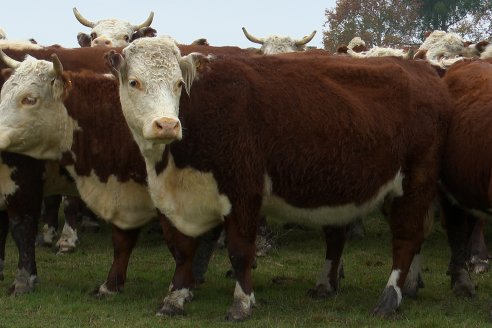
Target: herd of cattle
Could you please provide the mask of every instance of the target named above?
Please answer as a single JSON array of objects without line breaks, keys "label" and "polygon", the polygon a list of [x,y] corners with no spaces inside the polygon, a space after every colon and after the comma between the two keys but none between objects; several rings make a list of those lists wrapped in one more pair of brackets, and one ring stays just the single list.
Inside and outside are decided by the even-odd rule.
[{"label": "herd of cattle", "polygon": [[[489,258],[482,236],[483,218],[492,215],[492,114],[492,49],[486,41],[471,45],[456,34],[437,31],[430,33],[419,49],[366,48],[364,41],[356,37],[334,55],[323,50],[304,49],[315,33],[298,40],[275,36],[260,39],[243,30],[249,40],[262,45],[260,50],[210,46],[202,39],[190,45],[177,44],[171,37],[156,37],[152,12],[144,23],[136,25],[113,19],[92,22],[73,9],[78,21],[91,29],[91,33],[76,36],[82,48],[44,47],[32,41],[11,42],[0,29],[0,87],[0,206],[0,279],[5,256],[5,242],[9,228],[19,252],[18,272],[9,292],[17,295],[33,290],[37,278],[35,244],[43,198],[54,194],[56,198],[44,206],[56,223],[60,196],[68,196],[75,205],[79,196],[95,214],[112,225],[114,260],[106,280],[98,289],[100,295],[115,294],[124,287],[129,258],[141,227],[157,217],[160,221],[164,238],[176,262],[175,273],[158,315],[184,314],[184,305],[193,298],[193,288],[202,278],[222,228],[236,281],[233,302],[226,315],[233,321],[249,318],[255,301],[251,273],[255,258],[255,238],[263,216],[323,227],[326,243],[326,260],[311,296],[326,297],[338,291],[347,224],[387,203],[392,237],[393,263],[388,281],[373,312],[384,317],[397,311],[404,295],[415,295],[422,284],[421,248],[424,238],[424,221],[435,199],[440,201],[452,255],[449,267],[452,289],[457,295],[474,296],[476,291],[468,270],[472,255],[476,255],[483,271]],[[71,214],[58,243],[61,250],[76,247],[76,213]],[[52,239],[56,227],[49,229]]]}]

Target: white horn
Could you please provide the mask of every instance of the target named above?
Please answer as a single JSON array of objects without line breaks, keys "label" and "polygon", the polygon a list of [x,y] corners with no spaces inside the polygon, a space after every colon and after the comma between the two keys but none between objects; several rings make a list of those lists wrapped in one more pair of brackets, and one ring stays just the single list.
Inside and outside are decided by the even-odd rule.
[{"label": "white horn", "polygon": [[76,18],[82,25],[92,28],[95,26],[95,23],[92,22],[83,17],[76,8],[75,6],[73,9],[73,12]]},{"label": "white horn", "polygon": [[296,47],[297,46],[301,46],[306,44],[312,40],[316,33],[316,31],[314,31],[308,36],[306,36],[302,39],[295,42]]},{"label": "white horn", "polygon": [[153,20],[154,13],[152,10],[149,15],[149,16],[146,21],[139,25],[136,25],[133,27],[135,31],[142,29],[140,28],[148,27],[150,26]]},{"label": "white horn", "polygon": [[248,40],[249,40],[254,43],[262,44],[262,45],[264,44],[264,40],[259,38],[255,37],[248,33],[244,27],[242,27],[243,32]]},{"label": "white horn", "polygon": [[1,50],[0,51],[0,59],[9,67],[13,69],[15,69],[22,63],[18,61],[13,59],[8,56]]}]

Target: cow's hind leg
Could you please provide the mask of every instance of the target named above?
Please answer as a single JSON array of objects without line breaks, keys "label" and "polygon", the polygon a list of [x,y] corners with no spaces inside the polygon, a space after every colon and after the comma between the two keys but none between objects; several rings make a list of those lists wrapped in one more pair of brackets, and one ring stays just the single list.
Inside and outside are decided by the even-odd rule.
[{"label": "cow's hind leg", "polygon": [[102,296],[114,294],[122,290],[125,283],[129,259],[137,240],[140,229],[134,229],[124,230],[112,225],[112,239],[114,250],[114,256],[112,266],[108,275],[106,282],[100,286],[96,293],[97,296]]},{"label": "cow's hind leg", "polygon": [[472,229],[469,243],[468,244],[468,248],[469,260],[468,260],[470,271],[478,274],[481,273],[488,272],[490,268],[489,259],[489,255],[487,247],[485,243],[484,236],[485,219],[472,217],[469,214],[469,219]]},{"label": "cow's hind leg", "polygon": [[41,221],[43,225],[42,229],[36,239],[36,244],[40,246],[52,247],[58,234],[58,217],[59,209],[62,197],[61,195],[53,195],[44,198],[43,201],[44,206],[41,215]]},{"label": "cow's hind leg", "polygon": [[166,315],[172,316],[185,314],[184,304],[192,300],[193,296],[192,290],[194,286],[193,267],[193,260],[197,247],[197,239],[186,236],[177,230],[164,215],[160,214],[160,219],[163,232],[164,238],[174,258],[176,267],[172,281],[169,287],[168,293],[164,299],[161,307],[156,314],[159,316]]},{"label": "cow's hind leg", "polygon": [[55,246],[59,253],[70,253],[76,251],[76,246],[78,242],[77,226],[79,213],[82,211],[85,206],[83,202],[80,197],[74,196],[66,196],[63,202],[64,211],[65,217],[65,223],[61,233],[60,237]]},{"label": "cow's hind leg", "polygon": [[0,211],[0,281],[4,281],[4,275],[3,271],[4,269],[5,253],[6,241],[8,233],[9,225],[8,216],[6,211]]},{"label": "cow's hind leg", "polygon": [[451,287],[454,293],[459,296],[465,296],[472,297],[476,295],[475,285],[472,281],[466,265],[467,255],[467,246],[473,227],[468,219],[468,214],[461,208],[457,204],[453,204],[444,194],[441,201],[444,217],[444,224],[447,231],[448,241],[451,251],[451,257],[448,271],[451,277]]},{"label": "cow's hind leg", "polygon": [[[400,306],[402,299],[402,292],[408,274],[415,255],[419,254],[424,237],[424,221],[428,210],[436,195],[438,174],[437,155],[431,147],[427,153],[423,153],[412,161],[405,173],[403,194],[392,201],[390,224],[392,235],[392,245],[393,261],[392,270],[387,284],[376,306],[373,311],[375,315],[384,316],[393,314]],[[413,285],[418,289],[418,284]]]},{"label": "cow's hind leg", "polygon": [[332,226],[325,226],[323,229],[325,237],[326,247],[326,258],[324,267],[316,284],[315,288],[308,291],[309,295],[314,298],[325,298],[337,292],[339,288],[340,279],[343,274],[343,268],[341,258],[345,242],[347,227],[345,226],[338,227]]}]

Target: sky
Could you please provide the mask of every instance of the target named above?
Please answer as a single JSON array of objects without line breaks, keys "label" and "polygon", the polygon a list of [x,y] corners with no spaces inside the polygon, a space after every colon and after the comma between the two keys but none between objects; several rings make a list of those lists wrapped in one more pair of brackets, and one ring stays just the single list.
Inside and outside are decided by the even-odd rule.
[{"label": "sky", "polygon": [[116,18],[139,24],[146,20],[150,12],[154,10],[154,19],[151,26],[156,29],[158,35],[169,35],[182,44],[188,44],[199,38],[206,38],[210,44],[216,46],[235,45],[243,48],[260,46],[247,40],[241,30],[243,26],[254,36],[261,38],[271,35],[289,36],[298,39],[316,30],[316,36],[308,45],[322,48],[322,33],[324,29],[325,9],[335,7],[336,0],[249,0],[245,1],[231,0],[210,0],[206,1],[190,0],[137,0],[82,0],[65,0],[61,1],[51,0],[22,0],[18,1],[3,1],[0,13],[0,26],[10,40],[22,40],[33,38],[41,45],[59,44],[65,47],[78,47],[76,36],[78,32],[89,33],[89,29],[78,22],[73,15],[72,8],[76,7],[83,16],[93,22],[101,19]]}]

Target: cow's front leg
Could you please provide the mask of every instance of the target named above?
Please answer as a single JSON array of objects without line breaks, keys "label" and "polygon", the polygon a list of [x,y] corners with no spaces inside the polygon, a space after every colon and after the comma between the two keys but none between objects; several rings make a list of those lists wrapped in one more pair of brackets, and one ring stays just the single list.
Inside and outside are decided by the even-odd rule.
[{"label": "cow's front leg", "polygon": [[197,239],[184,235],[176,229],[164,215],[160,214],[159,217],[163,231],[163,235],[169,249],[172,254],[175,261],[175,270],[172,282],[169,287],[168,293],[164,299],[161,307],[156,314],[159,316],[166,315],[172,316],[185,314],[184,304],[192,300],[193,296],[192,290],[194,286],[193,267],[193,260],[197,247]]},{"label": "cow's front leg", "polygon": [[252,284],[251,271],[255,258],[255,251],[256,221],[250,221],[253,226],[247,231],[241,230],[235,217],[231,218],[226,218],[225,225],[227,240],[227,246],[231,263],[235,273],[236,281],[233,304],[229,309],[227,313],[227,319],[231,321],[240,321],[246,319],[251,315],[255,300]]},{"label": "cow's front leg", "polygon": [[0,281],[4,281],[4,275],[3,271],[4,269],[5,253],[6,241],[8,233],[9,228],[9,224],[7,212],[5,211],[0,211]]},{"label": "cow's front leg", "polygon": [[30,292],[34,289],[34,285],[37,280],[37,269],[35,259],[35,242],[37,227],[37,216],[39,212],[36,216],[24,213],[15,215],[11,215],[9,210],[9,216],[11,233],[19,252],[18,270],[14,281],[10,288],[8,293],[12,295],[18,295]]},{"label": "cow's front leg", "polygon": [[326,247],[326,257],[324,266],[316,284],[315,288],[308,291],[309,295],[314,298],[325,298],[338,291],[340,279],[343,274],[343,268],[341,258],[346,238],[347,227],[345,226],[338,227],[332,226],[325,226],[323,229],[325,237]]},{"label": "cow's front leg", "polygon": [[127,230],[124,230],[112,225],[112,239],[114,250],[114,256],[112,265],[106,281],[105,283],[101,285],[96,293],[97,296],[102,296],[114,294],[122,290],[125,282],[129,259],[132,252],[137,241],[140,228]]}]

